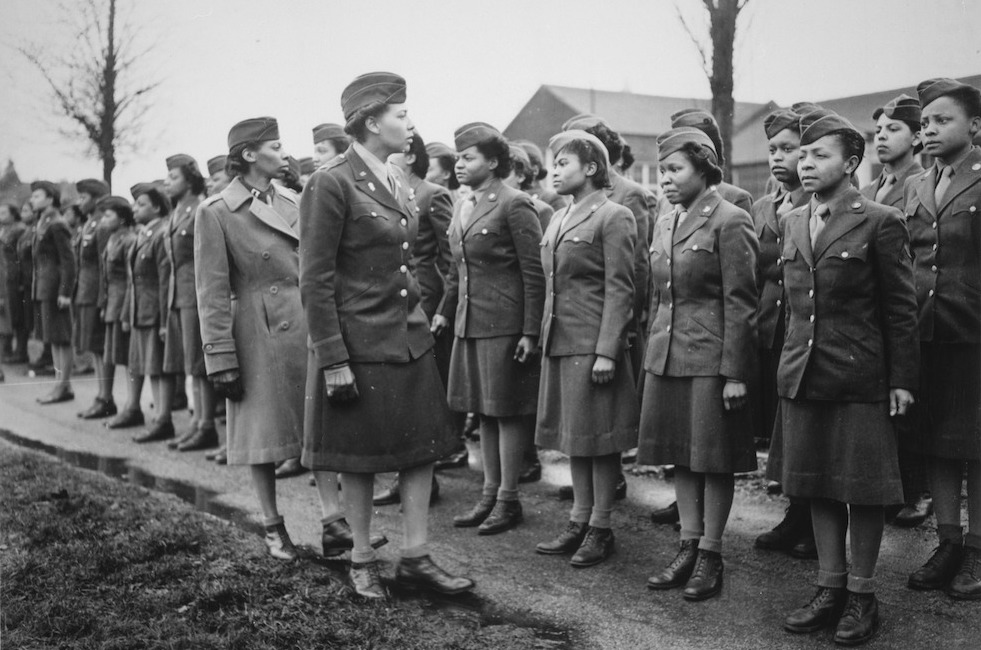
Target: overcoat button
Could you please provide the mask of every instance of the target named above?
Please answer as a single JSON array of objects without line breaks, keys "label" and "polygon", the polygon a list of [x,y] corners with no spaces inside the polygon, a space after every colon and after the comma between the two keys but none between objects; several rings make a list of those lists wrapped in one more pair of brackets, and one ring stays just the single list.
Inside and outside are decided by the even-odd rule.
[{"label": "overcoat button", "polygon": [[783,280],[778,280],[778,286],[783,286]]},{"label": "overcoat button", "polygon": [[406,289],[402,289],[401,291],[400,289],[400,296],[404,298],[407,297],[407,296],[408,293]]},{"label": "overcoat button", "polygon": [[933,244],[932,248],[934,251],[938,250],[938,244]]},{"label": "overcoat button", "polygon": [[815,316],[813,314],[809,317],[809,320],[812,324],[815,320]]},{"label": "overcoat button", "polygon": [[703,209],[703,213],[709,213],[711,209],[709,206],[705,206]]},{"label": "overcoat button", "polygon": [[182,230],[181,233],[182,236],[186,236],[187,234],[186,228],[185,230]]},{"label": "overcoat button", "polygon": [[969,212],[973,213],[977,211],[977,210],[976,206],[970,206],[969,211]]},{"label": "overcoat button", "polygon": [[406,226],[407,224],[407,219],[403,218],[402,218],[400,222],[402,226]]},{"label": "overcoat button", "polygon": [[400,268],[400,272],[402,273],[406,273],[407,271],[407,266],[405,265],[401,265]]},{"label": "overcoat button", "polygon": [[577,236],[576,236],[574,237],[573,238],[573,242],[579,242],[580,240],[581,239]]},{"label": "overcoat button", "polygon": [[402,247],[403,250],[408,250],[409,246],[408,242],[403,242]]},{"label": "overcoat button", "polygon": [[935,265],[934,264],[931,268],[931,269],[933,272],[937,272],[938,271],[938,267]]},{"label": "overcoat button", "polygon": [[808,347],[811,347],[813,344],[813,339],[809,339],[808,342]]},{"label": "overcoat button", "polygon": [[812,288],[808,293],[808,297],[813,299],[814,295],[814,291]]},{"label": "overcoat button", "polygon": [[777,299],[776,302],[776,306],[781,306],[782,302],[780,299]]},{"label": "overcoat button", "polygon": [[492,200],[494,200],[496,197],[497,196],[493,193],[489,195],[489,199]]},{"label": "overcoat button", "polygon": [[270,259],[270,254],[268,251],[264,251],[262,254],[262,258],[266,260]]},{"label": "overcoat button", "polygon": [[781,238],[779,237],[776,238],[776,243],[779,244],[781,243]]},{"label": "overcoat button", "polygon": [[937,222],[934,222],[931,224],[933,229],[936,229],[937,227]]},{"label": "overcoat button", "polygon": [[288,322],[282,322],[280,326],[280,329],[284,331],[288,330],[290,327],[290,323]]},{"label": "overcoat button", "polygon": [[671,325],[667,325],[669,326],[666,326],[666,332],[670,332],[671,330]]},{"label": "overcoat button", "polygon": [[981,170],[981,163],[974,163],[976,164],[972,165],[972,169],[973,171],[977,171]]},{"label": "overcoat button", "polygon": [[928,294],[930,297],[934,296],[935,292],[932,288],[928,293]]},{"label": "overcoat button", "polygon": [[209,344],[208,344],[204,347],[209,351],[213,349],[213,345]]},{"label": "overcoat button", "polygon": [[670,288],[671,287],[671,283],[669,280],[666,284],[666,288]]},{"label": "overcoat button", "polygon": [[376,217],[378,216],[376,212],[373,211],[370,213],[372,217]]},{"label": "overcoat button", "polygon": [[777,258],[776,261],[776,265],[778,266],[782,265],[783,260],[781,259],[783,258]]},{"label": "overcoat button", "polygon": [[276,286],[272,286],[270,289],[270,293],[275,294],[279,293],[278,292],[278,287]]}]

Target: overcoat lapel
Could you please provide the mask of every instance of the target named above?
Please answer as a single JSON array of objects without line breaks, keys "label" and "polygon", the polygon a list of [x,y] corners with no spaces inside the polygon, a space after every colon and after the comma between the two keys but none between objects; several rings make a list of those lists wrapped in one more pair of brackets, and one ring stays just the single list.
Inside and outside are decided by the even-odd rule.
[{"label": "overcoat lapel", "polygon": [[954,174],[950,185],[942,198],[942,204],[937,207],[937,215],[941,214],[954,198],[966,191],[981,180],[981,149],[973,148]]}]

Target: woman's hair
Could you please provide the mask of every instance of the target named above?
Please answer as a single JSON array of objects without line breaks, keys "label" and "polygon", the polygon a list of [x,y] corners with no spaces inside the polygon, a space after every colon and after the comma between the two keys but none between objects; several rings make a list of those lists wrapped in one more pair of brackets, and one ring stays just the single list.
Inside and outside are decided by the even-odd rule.
[{"label": "woman's hair", "polygon": [[475,145],[477,150],[486,158],[490,160],[496,159],[498,164],[493,171],[494,176],[498,178],[506,178],[511,172],[512,164],[509,145],[503,137],[495,135],[491,138]]},{"label": "woman's hair", "polygon": [[969,118],[981,117],[981,92],[976,88],[968,86],[964,86],[956,89],[946,94],[952,99],[961,106]]},{"label": "woman's hair", "polygon": [[130,226],[134,225],[135,221],[133,209],[128,205],[119,204],[120,205],[107,208],[107,210],[112,210],[121,220],[124,226]]},{"label": "woman's hair", "polygon": [[564,151],[575,155],[583,166],[593,163],[596,165],[596,172],[590,178],[594,187],[598,189],[608,186],[610,182],[610,171],[606,160],[601,152],[597,151],[595,146],[584,140],[578,139],[574,139],[559,151],[556,155]]},{"label": "woman's hair", "polygon": [[712,160],[708,151],[700,145],[694,142],[686,142],[680,149],[692,163],[696,170],[704,176],[708,185],[717,185],[722,182],[723,176],[722,170],[717,163]]},{"label": "woman's hair", "polygon": [[634,164],[635,158],[628,143],[624,143],[621,158],[621,168],[625,173]]},{"label": "woman's hair", "polygon": [[336,153],[340,154],[345,152],[351,143],[349,138],[339,136],[337,137],[327,138],[324,142],[329,142]]},{"label": "woman's hair", "polygon": [[526,168],[524,162],[512,157],[511,162],[512,168],[516,175],[521,179],[519,183],[519,188],[524,191],[527,191],[533,187],[535,180],[531,175],[531,169]]},{"label": "woman's hair", "polygon": [[441,169],[449,173],[447,184],[449,190],[455,190],[459,189],[460,185],[459,181],[456,176],[454,170],[457,159],[456,157],[450,154],[442,154],[436,158]]},{"label": "woman's hair", "polygon": [[838,140],[842,147],[845,160],[853,156],[858,157],[858,162],[860,165],[864,157],[866,145],[864,137],[856,131],[851,129],[839,129],[827,134],[834,136]]},{"label": "woman's hair", "polygon": [[348,119],[343,130],[360,143],[363,143],[367,137],[366,120],[372,117],[376,118],[386,113],[390,108],[389,104],[381,101],[375,101],[356,110],[354,114]]},{"label": "woman's hair", "polygon": [[21,212],[19,207],[12,203],[3,203],[2,205],[6,206],[12,217],[14,221],[21,221]]},{"label": "woman's hair", "polygon": [[[907,126],[914,135],[922,130],[921,124],[917,122],[908,120],[899,120]],[[923,147],[922,142],[914,145],[913,151],[914,155],[918,154],[922,151]]]},{"label": "woman's hair", "polygon": [[609,158],[610,165],[614,165],[620,161],[623,151],[623,141],[618,133],[614,131],[604,124],[600,123],[585,130],[595,136],[603,143],[607,150]]},{"label": "woman's hair", "polygon": [[414,156],[414,161],[410,167],[413,174],[420,178],[425,178],[429,168],[429,157],[424,140],[418,133],[414,133],[413,135],[408,154]]},{"label": "woman's hair", "polygon": [[[82,212],[78,205],[74,204],[66,206],[62,214],[65,218],[69,218],[69,213],[79,224],[83,224],[88,220],[88,215]],[[55,206],[60,209],[60,207],[56,201]]]},{"label": "woman's hair", "polygon": [[230,177],[241,176],[246,174],[250,168],[250,163],[244,159],[243,155],[246,149],[255,150],[259,147],[259,142],[252,142],[240,143],[231,148],[226,159],[226,171]]},{"label": "woman's hair", "polygon": [[167,195],[157,187],[152,187],[144,193],[150,201],[151,205],[158,209],[160,216],[164,217],[170,214],[171,210],[171,203]]},{"label": "woman's hair", "polygon": [[190,193],[195,196],[204,194],[206,189],[205,180],[195,163],[187,162],[177,167],[188,184]]}]

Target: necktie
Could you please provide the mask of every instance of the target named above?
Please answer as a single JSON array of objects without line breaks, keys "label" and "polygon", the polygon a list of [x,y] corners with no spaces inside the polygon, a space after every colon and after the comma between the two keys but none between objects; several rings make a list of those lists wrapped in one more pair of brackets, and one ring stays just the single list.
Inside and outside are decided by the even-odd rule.
[{"label": "necktie", "polygon": [[945,194],[951,183],[952,168],[948,165],[943,167],[938,174],[938,178],[935,189],[935,203],[938,211],[940,207]]},{"label": "necktie", "polygon": [[790,192],[786,192],[783,196],[782,200],[779,204],[776,210],[777,219],[781,218],[793,209],[793,205]]},{"label": "necktie", "polygon": [[680,227],[688,215],[688,211],[681,211],[677,214],[676,229]]},{"label": "necktie", "polygon": [[461,225],[464,230],[468,225],[476,204],[476,197],[472,195],[462,202],[460,215]]},{"label": "necktie", "polygon": [[886,197],[892,188],[896,181],[896,178],[894,174],[887,174],[881,181],[880,186],[875,196],[875,202],[879,203],[883,203]]},{"label": "necktie", "polygon": [[811,239],[812,249],[815,247],[818,236],[825,226],[827,218],[830,214],[830,210],[826,204],[818,204],[812,213],[809,224]]},{"label": "necktie", "polygon": [[388,182],[390,191],[393,197],[398,197],[397,188],[396,182],[393,176],[390,173],[388,176]]}]

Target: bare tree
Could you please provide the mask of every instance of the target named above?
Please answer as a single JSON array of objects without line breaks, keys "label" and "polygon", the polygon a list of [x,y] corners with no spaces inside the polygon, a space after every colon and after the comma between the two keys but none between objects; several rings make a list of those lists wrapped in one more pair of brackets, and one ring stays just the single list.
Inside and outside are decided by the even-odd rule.
[{"label": "bare tree", "polygon": [[140,78],[135,69],[139,61],[151,51],[152,45],[139,46],[140,30],[134,25],[120,19],[116,0],[74,0],[60,4],[60,14],[64,17],[71,36],[71,47],[60,53],[37,43],[24,44],[17,49],[43,76],[55,101],[57,114],[70,120],[72,127],[67,133],[85,142],[90,152],[96,154],[102,162],[104,180],[110,184],[120,150],[137,148],[143,119],[149,109],[148,96],[161,84]]},{"label": "bare tree", "polygon": [[[682,12],[679,4],[675,5],[678,18],[692,40],[700,55],[705,73],[708,78],[712,94],[712,112],[719,123],[721,137],[727,158],[730,154],[733,128],[734,108],[733,90],[734,84],[734,67],[733,62],[737,20],[740,13],[751,0],[700,0],[708,15],[709,21],[708,36],[711,42],[710,47],[703,36],[698,35]],[[727,164],[725,172],[727,180],[731,178],[731,172]]]}]

